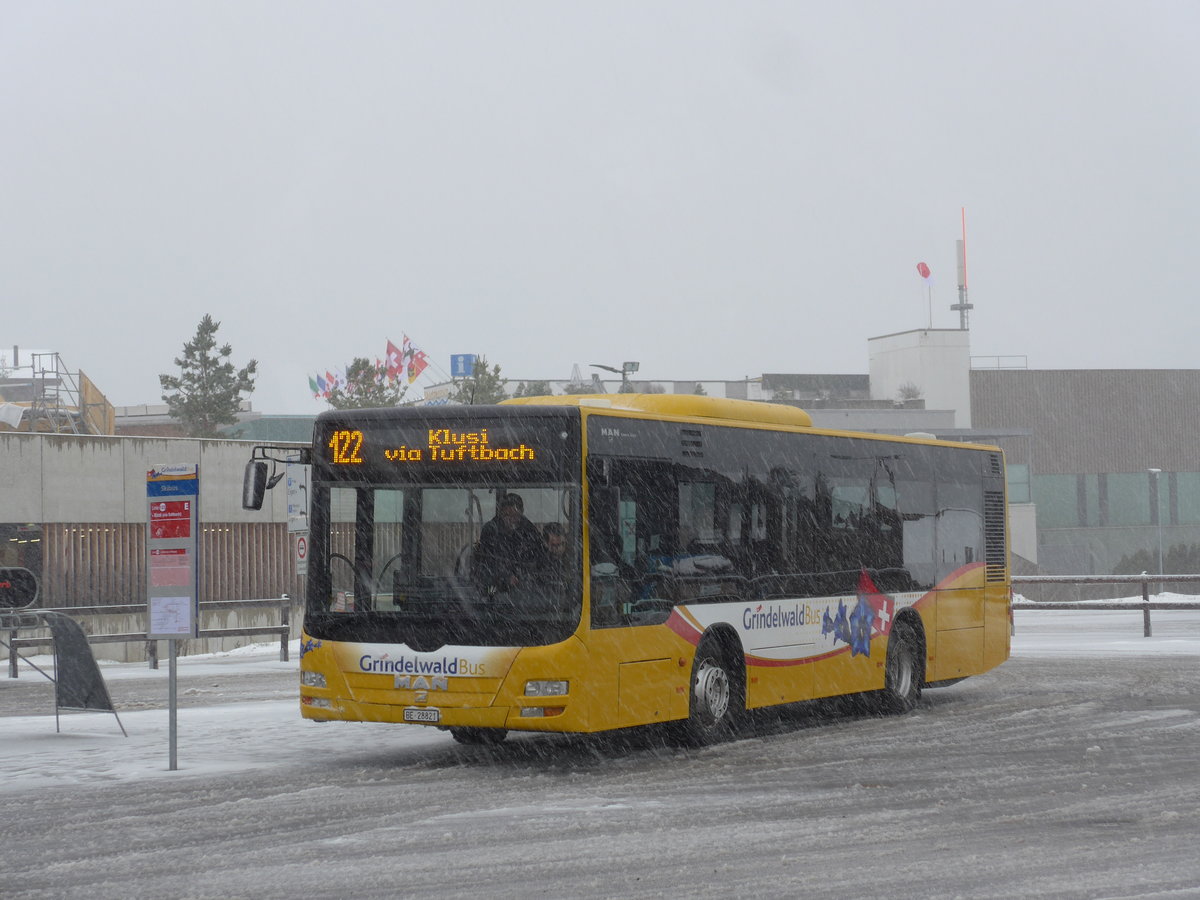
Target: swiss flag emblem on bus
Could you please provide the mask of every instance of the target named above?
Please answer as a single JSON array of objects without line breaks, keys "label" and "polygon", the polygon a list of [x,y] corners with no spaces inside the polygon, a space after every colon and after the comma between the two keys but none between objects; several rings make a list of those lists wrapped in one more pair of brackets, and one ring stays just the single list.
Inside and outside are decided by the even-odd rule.
[{"label": "swiss flag emblem on bus", "polygon": [[889,634],[895,614],[895,601],[889,595],[879,592],[866,570],[862,570],[859,580],[858,593],[860,600],[865,600],[875,610],[875,615],[872,625],[872,636]]}]

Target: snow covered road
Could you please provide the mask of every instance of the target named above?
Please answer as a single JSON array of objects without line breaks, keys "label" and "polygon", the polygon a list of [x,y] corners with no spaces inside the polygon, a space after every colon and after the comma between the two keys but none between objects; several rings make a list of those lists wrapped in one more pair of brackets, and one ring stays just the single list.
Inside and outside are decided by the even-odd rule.
[{"label": "snow covered road", "polygon": [[906,717],[835,716],[810,705],[756,718],[742,739],[700,751],[665,747],[652,738],[516,737],[494,749],[458,747],[446,734],[414,727],[304,722],[295,711],[295,663],[279,663],[268,651],[180,663],[179,772],[168,772],[164,675],[128,665],[104,668],[129,738],[123,738],[110,714],[69,714],[56,735],[52,707],[30,711],[36,691],[48,706],[51,690],[24,673],[18,684],[0,678],[0,897],[182,897],[617,896],[1180,897],[1200,894],[1197,812],[1200,807],[1200,613],[1156,613],[1155,638],[1141,638],[1139,613],[1018,612],[1013,659],[995,672],[926,695],[919,710]]}]

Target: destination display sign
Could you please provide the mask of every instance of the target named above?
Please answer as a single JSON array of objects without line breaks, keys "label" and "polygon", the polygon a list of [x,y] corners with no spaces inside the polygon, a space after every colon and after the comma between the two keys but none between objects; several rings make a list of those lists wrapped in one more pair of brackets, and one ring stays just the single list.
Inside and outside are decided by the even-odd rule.
[{"label": "destination display sign", "polygon": [[[486,428],[475,431],[458,431],[448,428],[427,428],[420,444],[411,446],[406,443],[392,446],[382,446],[383,457],[389,462],[400,463],[416,462],[443,463],[510,461],[516,462],[536,460],[537,449],[523,441],[516,446],[493,443]],[[365,438],[363,430],[336,430],[329,439],[330,462],[336,465],[360,465],[364,460],[362,453]]]},{"label": "destination display sign", "polygon": [[353,422],[331,424],[318,433],[315,450],[318,459],[334,477],[354,478],[367,477],[363,469],[387,477],[403,477],[403,473],[428,475],[440,472],[464,473],[475,470],[515,472],[534,470],[541,472],[559,470],[568,457],[577,459],[578,423],[550,418],[494,420],[464,419],[457,422],[424,417],[417,421]]}]

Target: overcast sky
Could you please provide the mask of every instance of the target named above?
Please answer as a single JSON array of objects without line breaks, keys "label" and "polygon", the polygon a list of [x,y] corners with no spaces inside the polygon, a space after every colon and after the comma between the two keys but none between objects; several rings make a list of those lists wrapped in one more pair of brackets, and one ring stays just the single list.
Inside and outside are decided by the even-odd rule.
[{"label": "overcast sky", "polygon": [[568,378],[573,366],[638,360],[647,379],[736,379],[768,372],[867,372],[869,337],[928,326],[931,306],[916,263],[932,268],[932,326],[957,328],[955,250],[965,206],[973,355],[1027,357],[1030,368],[1197,368],[1196,258],[1200,231],[1200,3],[1178,2],[646,2],[305,2],[61,2],[0,0],[0,345],[58,350],[118,405],[161,402],[158,382],[206,312],[217,318],[237,364],[260,360],[254,409],[277,413],[318,412],[305,376],[376,355],[406,332],[444,373],[452,353],[483,353],[512,378]]}]

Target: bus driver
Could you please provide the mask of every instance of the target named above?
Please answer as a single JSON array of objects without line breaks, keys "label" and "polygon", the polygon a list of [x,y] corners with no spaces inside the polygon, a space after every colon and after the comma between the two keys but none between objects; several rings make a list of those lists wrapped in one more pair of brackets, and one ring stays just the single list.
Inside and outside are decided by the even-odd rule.
[{"label": "bus driver", "polygon": [[476,573],[482,587],[489,593],[506,590],[517,585],[523,575],[537,568],[544,556],[543,542],[536,528],[524,515],[524,504],[520,495],[511,492],[500,495],[496,515],[482,527],[476,555]]}]

